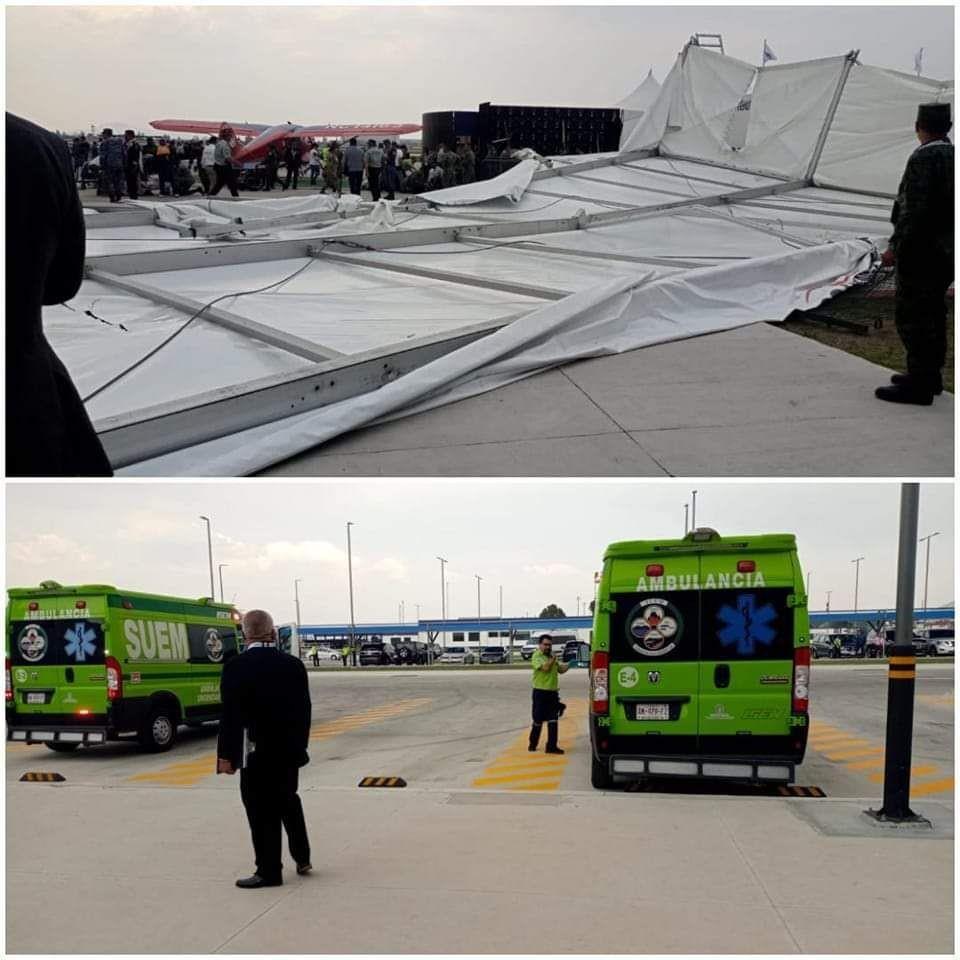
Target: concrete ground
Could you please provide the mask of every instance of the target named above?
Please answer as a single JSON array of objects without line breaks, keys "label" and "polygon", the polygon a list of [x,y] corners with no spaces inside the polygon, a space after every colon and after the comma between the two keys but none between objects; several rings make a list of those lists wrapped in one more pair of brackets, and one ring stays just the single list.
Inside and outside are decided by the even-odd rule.
[{"label": "concrete ground", "polygon": [[886,404],[874,398],[874,388],[888,381],[892,371],[766,323],[745,328],[656,346],[616,356],[574,363],[458,403],[358,431],[300,455],[265,471],[274,475],[656,476],[953,476],[954,397],[945,393],[928,408]]},{"label": "concrete ground", "polygon": [[[232,879],[252,872],[251,851],[235,778],[212,775],[216,730],[186,731],[172,752],[148,756],[126,742],[60,756],[39,747],[7,744],[7,949],[13,953],[147,952],[152,953],[950,953],[953,945],[953,663],[918,664],[913,807],[932,819],[932,829],[890,831],[871,826],[861,811],[878,804],[882,788],[865,762],[881,742],[886,673],[882,665],[813,668],[811,745],[797,783],[822,787],[827,799],[782,798],[772,790],[658,783],[641,792],[589,788],[585,671],[571,672],[561,681],[569,709],[561,725],[562,758],[525,752],[529,677],[518,671],[319,671],[311,673],[314,713],[310,764],[302,771],[301,790],[313,847],[314,874],[297,878],[288,864],[286,885],[261,891],[237,891]],[[357,789],[363,776],[403,776],[407,789]],[[61,772],[63,784],[19,782],[27,770]],[[902,911],[902,890],[922,892],[922,904]]]}]

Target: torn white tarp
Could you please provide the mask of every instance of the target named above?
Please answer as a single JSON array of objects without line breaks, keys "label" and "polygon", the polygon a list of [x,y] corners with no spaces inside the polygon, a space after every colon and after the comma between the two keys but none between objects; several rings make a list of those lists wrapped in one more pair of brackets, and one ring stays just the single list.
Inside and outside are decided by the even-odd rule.
[{"label": "torn white tarp", "polygon": [[662,85],[655,79],[652,68],[638,87],[616,105],[622,109],[622,128],[620,141],[621,147],[630,139],[634,130],[656,100]]},{"label": "torn white tarp", "polygon": [[342,197],[328,196],[324,194],[312,194],[308,196],[276,199],[250,200],[241,202],[212,199],[198,199],[185,202],[157,202],[135,201],[136,205],[149,209],[158,223],[196,228],[209,226],[252,223],[262,225],[291,218],[306,219],[315,214],[348,213],[355,211],[360,206],[360,198],[351,195]]},{"label": "torn white tarp", "polygon": [[866,241],[846,240],[772,256],[690,271],[657,279],[654,270],[624,277],[540,307],[496,332],[428,364],[375,391],[319,409],[172,453],[122,469],[124,475],[237,475],[253,473],[356,428],[391,415],[406,414],[482,393],[560,364],[785,317],[796,309],[810,309],[851,284],[855,275],[868,267],[875,249]]},{"label": "torn white tarp", "polygon": [[424,193],[420,195],[422,199],[434,204],[454,206],[480,203],[505,197],[515,202],[519,201],[540,166],[539,160],[526,159],[493,179]]}]

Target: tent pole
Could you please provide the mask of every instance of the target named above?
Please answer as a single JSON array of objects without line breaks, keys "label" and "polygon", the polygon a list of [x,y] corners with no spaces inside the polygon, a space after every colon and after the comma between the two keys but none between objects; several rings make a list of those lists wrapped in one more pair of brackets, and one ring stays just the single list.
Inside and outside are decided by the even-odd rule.
[{"label": "tent pole", "polygon": [[839,80],[828,110],[806,172],[805,178],[810,186],[814,185],[814,175],[819,162],[851,69],[857,61],[860,50],[847,53]]}]

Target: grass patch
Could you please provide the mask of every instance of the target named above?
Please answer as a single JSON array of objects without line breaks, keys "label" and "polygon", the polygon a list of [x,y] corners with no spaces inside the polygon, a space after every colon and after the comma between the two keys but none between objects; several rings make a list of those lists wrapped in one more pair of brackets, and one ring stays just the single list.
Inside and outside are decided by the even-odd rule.
[{"label": "grass patch", "polygon": [[[802,313],[797,312],[779,326],[790,331],[896,371],[905,372],[905,353],[895,327],[894,312],[894,300],[893,296],[867,297],[855,291],[849,291],[822,305],[817,312],[842,320],[863,325],[864,333],[804,318]],[[944,390],[954,393],[954,305],[951,297],[947,302],[947,326],[948,350],[946,366],[943,372]]]}]

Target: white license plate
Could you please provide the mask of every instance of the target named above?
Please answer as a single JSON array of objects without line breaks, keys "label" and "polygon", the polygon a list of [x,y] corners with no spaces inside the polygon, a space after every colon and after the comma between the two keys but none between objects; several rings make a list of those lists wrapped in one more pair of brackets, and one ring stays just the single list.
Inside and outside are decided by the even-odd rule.
[{"label": "white license plate", "polygon": [[635,720],[669,720],[670,716],[669,708],[669,704],[635,704]]},{"label": "white license plate", "polygon": [[29,704],[46,704],[46,695],[41,692],[31,692],[26,694],[26,702]]}]

